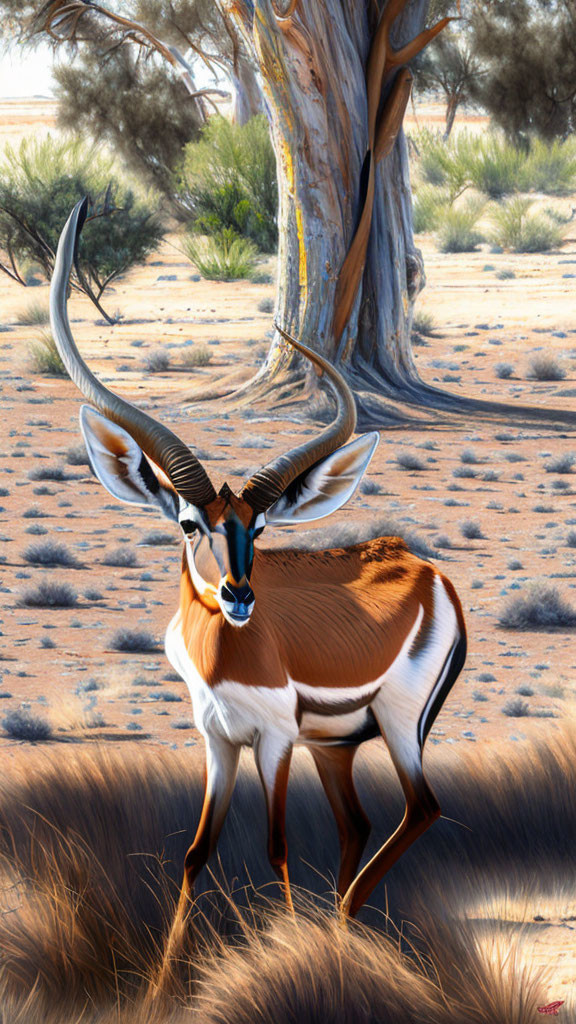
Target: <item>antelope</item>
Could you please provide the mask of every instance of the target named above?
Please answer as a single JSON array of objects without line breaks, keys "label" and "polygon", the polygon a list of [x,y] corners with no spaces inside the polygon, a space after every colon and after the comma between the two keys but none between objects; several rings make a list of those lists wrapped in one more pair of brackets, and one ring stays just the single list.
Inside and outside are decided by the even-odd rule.
[{"label": "antelope", "polygon": [[[283,332],[285,338],[323,374],[336,402],[335,420],[317,436],[277,457],[253,475],[236,495],[225,482],[218,492],[192,450],[167,428],[105,387],[86,366],[72,336],[67,311],[68,279],[86,212],[85,200],[72,211],[60,238],[51,287],[51,321],[54,338],[69,375],[90,404],[81,407],[80,423],[93,471],[107,490],[122,502],[153,507],[181,526],[184,541],[179,607],[166,632],[166,656],[189,687],[196,725],[204,739],[206,754],[205,798],[195,838],[186,855],[181,899],[192,900],[196,878],[216,846],[234,788],[241,747],[252,746],[267,805],[269,861],[280,881],[288,907],[292,907],[287,861],[285,809],[292,746],[300,742],[309,748],[337,824],[340,843],[340,864],[337,885],[342,915],[355,916],[384,874],[441,813],[421,761],[426,737],[465,661],[466,631],[461,605],[451,582],[431,564],[413,555],[401,539],[387,536],[342,550],[266,550],[255,543],[267,525],[306,523],[330,515],[351,499],[380,439],[374,431],[350,441],[356,422],[354,398],[342,375],[318,353]],[[353,761],[360,743],[379,735],[385,739],[407,803],[402,823],[361,871],[357,872],[371,828],[353,785]]]}]

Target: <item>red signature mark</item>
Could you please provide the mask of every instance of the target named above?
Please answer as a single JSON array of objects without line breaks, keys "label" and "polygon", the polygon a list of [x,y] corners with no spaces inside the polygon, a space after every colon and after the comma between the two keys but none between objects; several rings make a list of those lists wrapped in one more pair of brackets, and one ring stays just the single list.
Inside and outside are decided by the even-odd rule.
[{"label": "red signature mark", "polygon": [[565,1000],[558,1000],[546,1005],[547,1006],[537,1007],[537,1012],[541,1014],[551,1015],[558,1016],[559,1009],[563,1004]]}]

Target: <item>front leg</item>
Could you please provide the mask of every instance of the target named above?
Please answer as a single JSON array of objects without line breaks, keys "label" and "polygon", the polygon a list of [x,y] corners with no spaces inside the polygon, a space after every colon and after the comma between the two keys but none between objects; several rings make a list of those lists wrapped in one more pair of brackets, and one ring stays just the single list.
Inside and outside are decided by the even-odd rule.
[{"label": "front leg", "polygon": [[195,882],[201,870],[205,865],[216,845],[230,802],[237,773],[240,751],[240,747],[216,735],[205,734],[206,754],[205,791],[201,815],[193,843],[187,851],[184,863],[184,875],[178,905],[166,943],[159,973],[151,987],[150,995],[153,1000],[173,982],[174,966],[182,957],[186,942],[189,913],[191,909]]},{"label": "front leg", "polygon": [[254,746],[254,751],[256,763],[265,794],[268,819],[268,854],[271,865],[282,883],[287,908],[293,913],[293,906],[287,864],[287,846],[285,826],[286,800],[291,758],[293,749],[291,740],[283,734],[271,731],[259,734]]},{"label": "front leg", "polygon": [[208,860],[215,847],[228,810],[237,774],[240,751],[240,747],[217,735],[206,734],[206,768],[204,800],[200,819],[194,839],[186,854],[184,865],[184,876],[182,892],[188,900],[192,897],[195,880]]}]

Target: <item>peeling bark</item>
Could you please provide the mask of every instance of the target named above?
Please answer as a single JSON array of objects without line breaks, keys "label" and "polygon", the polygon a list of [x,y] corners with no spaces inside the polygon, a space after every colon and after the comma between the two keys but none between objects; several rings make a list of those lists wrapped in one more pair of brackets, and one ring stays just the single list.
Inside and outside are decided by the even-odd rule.
[{"label": "peeling bark", "polygon": [[[347,368],[357,384],[391,394],[410,393],[420,385],[412,357],[410,337],[414,302],[424,282],[422,257],[414,245],[407,147],[399,123],[378,135],[377,129],[383,122],[382,109],[395,86],[397,70],[386,67],[381,104],[381,83],[376,75],[376,101],[367,88],[367,65],[381,59],[382,69],[391,49],[375,56],[372,47],[380,26],[377,4],[348,0],[301,0],[285,18],[270,0],[256,0],[227,7],[227,16],[234,17],[259,66],[278,164],[280,203],[280,229],[278,319],[281,325]],[[334,324],[339,278],[363,215],[367,235],[360,282],[344,324]],[[414,39],[423,28],[428,0],[411,0],[392,25],[392,45],[397,49]],[[293,372],[297,364],[293,352],[276,336],[261,376],[270,382]],[[390,0],[393,9],[400,10],[399,0]]]}]

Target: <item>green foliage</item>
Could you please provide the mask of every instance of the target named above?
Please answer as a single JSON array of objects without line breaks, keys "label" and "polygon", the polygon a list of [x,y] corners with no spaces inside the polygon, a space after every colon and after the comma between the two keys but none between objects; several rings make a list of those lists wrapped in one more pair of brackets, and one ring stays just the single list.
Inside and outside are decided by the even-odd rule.
[{"label": "green foliage", "polygon": [[47,306],[37,302],[32,302],[24,309],[19,312],[16,316],[17,323],[24,326],[42,326],[50,322],[49,311]]},{"label": "green foliage", "polygon": [[186,254],[204,277],[210,280],[230,280],[244,278],[250,278],[254,269],[258,253],[255,245],[250,240],[240,237],[230,228],[224,228],[212,237],[203,239],[189,234],[185,239],[184,246]]},{"label": "green foliage", "polygon": [[[429,185],[443,188],[452,201],[468,188],[473,188],[497,200],[517,192],[535,191],[553,195],[570,193],[576,186],[576,140],[571,138],[564,141],[554,140],[548,143],[535,137],[526,141],[526,145],[518,147],[501,135],[494,133],[485,136],[475,135],[463,130],[446,141],[439,133],[425,130],[416,137],[415,146],[418,153],[418,170],[421,178]],[[422,185],[424,217],[431,202]]]},{"label": "green foliage", "polygon": [[531,214],[532,201],[524,197],[514,196],[492,211],[492,218],[495,225],[492,238],[500,247],[517,252],[544,252],[559,246],[562,241],[562,229],[543,213]]},{"label": "green foliage", "polygon": [[445,187],[451,201],[471,185],[471,168],[481,151],[482,139],[466,131],[459,132],[447,141],[437,132],[425,130],[417,135],[416,146],[419,153],[419,173],[428,184]]},{"label": "green foliage", "polygon": [[476,227],[485,205],[481,199],[471,198],[463,203],[443,208],[439,218],[439,227],[436,237],[440,251],[447,253],[472,252],[483,240],[483,236]]},{"label": "green foliage", "polygon": [[278,196],[275,160],[266,119],[262,114],[243,125],[233,124],[221,116],[212,117],[203,130],[201,141],[187,145],[177,181],[181,200],[191,212],[193,225],[197,232],[213,235],[225,228],[253,241],[262,252],[274,252],[278,244],[277,215]]},{"label": "green foliage", "polygon": [[51,376],[67,376],[67,372],[59,353],[53,337],[49,331],[43,331],[40,335],[39,340],[30,344],[29,349],[29,359],[30,369],[36,373]]},{"label": "green foliage", "polygon": [[143,260],[158,246],[163,234],[149,202],[139,199],[113,171],[113,161],[92,146],[87,146],[79,139],[61,141],[48,136],[41,140],[24,140],[17,150],[7,145],[0,169],[0,251],[5,254],[2,263],[13,270],[12,276],[24,283],[19,267],[29,262],[37,263],[48,278],[51,274],[59,236],[69,214],[78,200],[85,196],[91,197],[92,218],[85,226],[79,252],[79,269],[73,281],[74,286],[84,291],[105,315],[99,300],[107,285],[120,274]]},{"label": "green foliage", "polygon": [[493,199],[499,199],[518,190],[521,169],[526,164],[526,156],[502,137],[491,135],[486,138],[478,140],[476,152],[471,159],[469,167],[470,183],[478,190],[485,193]]},{"label": "green foliage", "polygon": [[416,234],[433,231],[437,228],[440,210],[449,203],[449,194],[445,189],[429,184],[420,186],[414,195],[413,208],[413,226]]},{"label": "green foliage", "polygon": [[558,195],[569,194],[576,189],[576,138],[570,137],[563,141],[556,139],[549,143],[535,137],[531,142],[530,148],[522,174],[522,181],[527,189],[551,195]]}]

